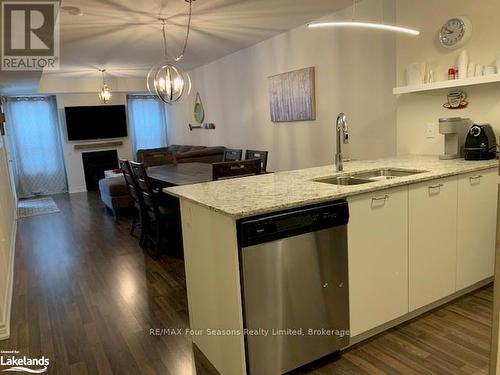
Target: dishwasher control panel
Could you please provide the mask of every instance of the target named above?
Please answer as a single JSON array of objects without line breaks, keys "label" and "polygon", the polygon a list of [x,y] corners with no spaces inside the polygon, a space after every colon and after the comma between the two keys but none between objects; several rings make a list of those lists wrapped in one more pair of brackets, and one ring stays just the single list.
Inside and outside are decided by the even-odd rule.
[{"label": "dishwasher control panel", "polygon": [[238,238],[240,247],[249,246],[314,231],[347,224],[349,219],[348,204],[346,200],[341,200],[323,204],[303,207],[296,209],[250,218],[240,219],[237,224],[238,228]]}]

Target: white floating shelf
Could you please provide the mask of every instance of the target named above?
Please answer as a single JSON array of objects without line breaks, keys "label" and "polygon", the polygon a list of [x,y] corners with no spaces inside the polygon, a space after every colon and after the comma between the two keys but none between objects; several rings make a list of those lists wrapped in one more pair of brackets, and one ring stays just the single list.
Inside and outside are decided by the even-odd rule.
[{"label": "white floating shelf", "polygon": [[451,80],[429,83],[418,85],[398,87],[393,89],[393,94],[396,95],[421,92],[444,89],[464,87],[467,86],[472,86],[491,83],[495,83],[500,82],[500,74],[495,74],[493,75],[475,77],[457,80]]}]

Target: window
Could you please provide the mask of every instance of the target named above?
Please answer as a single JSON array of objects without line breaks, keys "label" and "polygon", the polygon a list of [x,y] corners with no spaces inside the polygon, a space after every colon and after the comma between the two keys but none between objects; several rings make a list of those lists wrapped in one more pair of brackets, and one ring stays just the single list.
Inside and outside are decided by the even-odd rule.
[{"label": "window", "polygon": [[55,97],[13,97],[5,99],[6,116],[9,144],[13,159],[13,166],[17,189],[20,197],[27,197],[35,195],[46,195],[67,192],[67,185],[64,159],[61,142]]},{"label": "window", "polygon": [[127,101],[128,105],[129,121],[131,132],[133,152],[135,156],[137,150],[163,147],[167,147],[167,130],[165,104],[153,96],[145,95],[129,95]]}]

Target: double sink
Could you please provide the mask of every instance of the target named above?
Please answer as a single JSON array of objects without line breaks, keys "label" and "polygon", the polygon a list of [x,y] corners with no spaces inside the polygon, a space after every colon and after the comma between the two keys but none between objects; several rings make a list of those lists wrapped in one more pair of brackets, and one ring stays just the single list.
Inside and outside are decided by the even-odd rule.
[{"label": "double sink", "polygon": [[343,186],[364,184],[372,182],[394,179],[400,177],[404,177],[426,172],[427,171],[393,168],[383,168],[375,170],[360,172],[348,175],[344,175],[317,179],[313,180],[316,182],[326,183],[334,185],[341,185]]}]

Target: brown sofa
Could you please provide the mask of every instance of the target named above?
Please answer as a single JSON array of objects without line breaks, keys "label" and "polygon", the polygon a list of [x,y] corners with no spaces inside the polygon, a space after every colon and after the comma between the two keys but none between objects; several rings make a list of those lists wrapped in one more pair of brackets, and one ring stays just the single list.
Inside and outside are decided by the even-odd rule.
[{"label": "brown sofa", "polygon": [[[173,145],[163,148],[138,150],[136,159],[139,163],[148,160],[149,166],[165,164],[163,161],[168,159],[172,160],[170,155],[174,154],[174,160],[179,163],[196,162],[207,163],[222,162],[225,147],[210,147],[182,145]],[[99,181],[99,187],[101,198],[106,207],[113,211],[116,218],[120,211],[130,206],[127,187],[123,176],[106,178]]]}]

